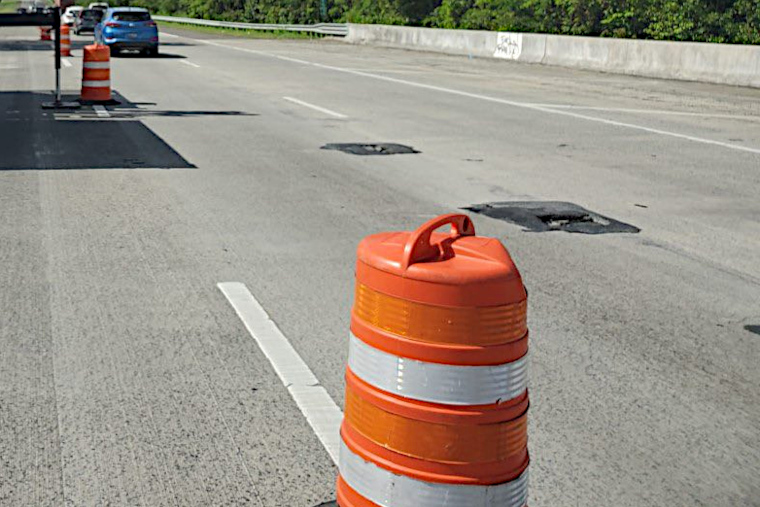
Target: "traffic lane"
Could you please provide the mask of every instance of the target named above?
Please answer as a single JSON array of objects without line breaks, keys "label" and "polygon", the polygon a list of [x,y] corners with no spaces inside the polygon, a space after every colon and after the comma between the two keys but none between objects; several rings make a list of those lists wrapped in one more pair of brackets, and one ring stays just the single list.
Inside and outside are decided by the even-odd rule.
[{"label": "traffic lane", "polygon": [[[62,491],[60,468],[60,448],[55,391],[55,376],[52,368],[53,344],[49,298],[50,285],[46,277],[47,263],[39,198],[39,182],[35,174],[23,171],[0,171],[0,206],[2,213],[0,224],[0,333],[0,438],[0,505],[61,505]],[[29,94],[19,94],[14,91],[30,89],[32,82],[30,74],[18,70],[26,68],[31,60],[26,52],[0,51],[0,165],[18,146],[12,143],[11,134],[21,130],[28,139],[35,125],[26,113],[27,108],[38,107]],[[0,47],[16,35],[27,35],[15,29],[0,32]]]},{"label": "traffic lane", "polygon": [[[73,505],[100,503],[166,505],[315,505],[332,497],[333,466],[258,349],[216,289],[219,272],[213,266],[226,263],[225,250],[197,218],[188,221],[172,194],[177,177],[166,179],[166,185],[145,170],[125,171],[82,171],[82,176],[43,174],[46,195],[43,202],[50,238],[53,323],[58,349],[56,360],[59,409],[63,437],[64,473],[67,500]],[[210,234],[211,245],[199,238]],[[197,252],[214,252],[206,258]]]},{"label": "traffic lane", "polygon": [[[644,118],[675,116],[674,121],[679,121],[679,113],[694,117],[687,125],[699,127],[701,118],[726,115],[731,119],[757,123],[760,117],[760,107],[757,100],[760,91],[754,89],[697,83],[670,81],[576,70],[572,69],[434,54],[430,53],[351,45],[333,40],[321,41],[284,41],[232,39],[226,41],[212,40],[216,44],[223,43],[242,48],[248,47],[280,56],[316,62],[358,72],[374,73],[403,78],[421,77],[424,83],[463,89],[471,92],[513,99],[531,105],[553,106],[602,107],[597,113],[622,113]],[[185,30],[180,33],[185,37],[204,39],[206,34],[200,34]]]},{"label": "traffic lane", "polygon": [[[152,167],[116,168],[107,171],[59,169],[71,160],[69,151],[56,154],[44,149],[60,130],[89,122],[97,122],[97,131],[73,144],[70,150],[82,150],[89,141],[115,149],[130,145],[128,125],[142,122],[92,116],[84,120],[42,111],[38,101],[14,101],[22,117],[32,122],[30,139],[37,151],[24,144],[9,146],[7,153],[32,152],[41,157],[25,167],[0,172],[3,181],[25,181],[27,186],[4,184],[2,202],[15,199],[38,213],[12,213],[8,259],[11,267],[4,270],[17,284],[2,304],[14,306],[3,332],[3,366],[11,368],[2,416],[9,429],[0,441],[5,455],[14,457],[3,464],[2,498],[12,505],[136,505],[314,505],[332,499],[336,469],[254,343],[216,289],[217,277],[198,279],[205,266],[194,265],[194,253],[173,250],[172,231],[194,237],[196,222],[183,229],[173,211],[171,188],[176,180],[168,180],[168,194],[155,182]],[[17,90],[43,90],[52,74],[46,53],[26,51],[25,64],[12,74],[8,87]],[[133,156],[150,160],[151,145],[132,146]],[[211,242],[215,260],[225,263],[218,244]],[[85,107],[76,113],[84,116],[92,112]],[[50,346],[45,341],[45,328],[50,332]],[[39,231],[40,241],[36,245],[34,231]],[[32,261],[41,256],[41,268]]]},{"label": "traffic lane", "polygon": [[[675,250],[682,250],[706,263],[760,279],[760,269],[752,252],[758,248],[760,206],[753,195],[758,183],[755,168],[758,155],[679,138],[604,124],[501,104],[416,89],[354,75],[344,75],[290,61],[266,61],[267,55],[213,46],[206,51],[196,46],[194,60],[218,70],[212,75],[215,85],[245,87],[255,94],[268,94],[274,102],[291,95],[347,116],[347,122],[335,122],[332,137],[321,137],[325,142],[390,140],[408,143],[436,158],[434,165],[418,161],[394,162],[394,181],[400,186],[431,189],[450,205],[465,206],[477,203],[520,198],[570,200],[647,230],[651,237]],[[308,113],[289,106],[293,114],[309,117]]]},{"label": "traffic lane", "polygon": [[[757,285],[714,268],[708,268],[634,236],[600,237],[528,234],[499,222],[475,217],[479,232],[502,238],[514,254],[530,290],[534,372],[531,381],[534,411],[531,434],[534,463],[532,494],[537,504],[602,503],[614,495],[619,505],[661,504],[720,503],[750,504],[757,491],[752,478],[758,469],[757,448],[745,436],[756,434],[757,374],[752,358],[757,352],[757,342],[742,324],[756,318]],[[199,166],[200,172],[188,172],[176,191],[188,205],[188,214],[198,213],[234,256],[235,279],[249,287],[333,397],[340,401],[350,303],[354,246],[367,232],[411,228],[433,214],[450,210],[433,191],[421,199],[413,189],[398,190],[386,172],[408,158],[354,158],[317,150],[315,140],[341,122],[283,113],[272,100],[245,87],[216,80],[190,80],[188,68],[150,85],[136,78],[123,84],[137,95],[154,97],[157,103],[199,102],[260,112],[261,117],[240,122],[213,117],[181,122],[167,118],[149,118],[151,125]],[[720,480],[708,462],[725,470]],[[734,458],[747,465],[737,468]],[[425,160],[425,154],[408,160]]]}]

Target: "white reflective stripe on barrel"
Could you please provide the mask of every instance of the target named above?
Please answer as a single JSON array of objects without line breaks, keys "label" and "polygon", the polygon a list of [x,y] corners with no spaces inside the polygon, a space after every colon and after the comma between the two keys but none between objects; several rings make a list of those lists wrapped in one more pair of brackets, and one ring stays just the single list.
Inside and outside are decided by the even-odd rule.
[{"label": "white reflective stripe on barrel", "polygon": [[393,355],[370,346],[351,333],[348,365],[352,372],[364,381],[380,390],[415,400],[454,405],[482,405],[503,402],[518,397],[527,389],[527,354],[514,362],[499,365],[479,366],[464,366],[425,362]]},{"label": "white reflective stripe on barrel", "polygon": [[488,486],[447,484],[426,482],[401,475],[397,475],[366,461],[352,451],[341,441],[340,462],[340,473],[345,482],[361,496],[383,507],[523,507],[527,504],[528,490],[528,469],[511,482]]},{"label": "white reflective stripe on barrel", "polygon": [[96,80],[92,81],[82,81],[82,87],[91,88],[110,88],[110,80]]},{"label": "white reflective stripe on barrel", "polygon": [[110,62],[106,61],[107,62],[84,62],[83,64],[85,69],[109,69],[110,67]]}]

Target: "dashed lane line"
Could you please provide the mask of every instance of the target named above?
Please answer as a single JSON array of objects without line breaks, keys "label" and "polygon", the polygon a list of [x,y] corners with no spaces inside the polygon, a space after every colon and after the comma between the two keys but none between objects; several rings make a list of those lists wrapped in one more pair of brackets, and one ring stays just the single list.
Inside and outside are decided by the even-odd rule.
[{"label": "dashed lane line", "polygon": [[339,430],[343,415],[340,409],[274,322],[244,284],[237,282],[226,282],[216,284],[234,309],[248,331],[269,361],[283,384],[290,394],[336,465],[338,461],[340,442]]},{"label": "dashed lane line", "polygon": [[96,113],[98,117],[103,118],[110,118],[110,115],[108,111],[104,106],[100,105],[95,105],[94,104],[93,109]]},{"label": "dashed lane line", "polygon": [[330,115],[334,117],[344,119],[348,117],[344,114],[338,113],[329,109],[325,108],[294,98],[285,96],[283,99],[290,102],[324,113]]}]

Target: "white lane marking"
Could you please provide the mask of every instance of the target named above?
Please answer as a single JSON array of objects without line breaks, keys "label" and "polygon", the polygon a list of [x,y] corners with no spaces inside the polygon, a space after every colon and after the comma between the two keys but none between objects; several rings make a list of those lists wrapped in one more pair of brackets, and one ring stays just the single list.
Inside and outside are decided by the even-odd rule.
[{"label": "white lane marking", "polygon": [[531,106],[543,107],[553,109],[564,109],[627,113],[640,114],[666,115],[681,116],[706,117],[728,119],[756,121],[760,121],[760,116],[720,114],[708,113],[652,109],[618,108],[601,107],[564,104],[546,104],[530,103]]},{"label": "white lane marking", "polygon": [[[310,65],[313,63],[311,62],[294,58],[282,56],[275,56],[278,58],[285,61],[288,61],[301,64]],[[275,55],[270,55],[266,53],[262,53],[260,54],[264,54],[268,56],[273,56]],[[219,45],[225,47],[230,47],[228,46],[227,46]]]},{"label": "white lane marking", "polygon": [[278,376],[292,397],[336,465],[338,464],[341,440],[339,430],[343,416],[342,412],[284,335],[244,284],[236,282],[226,282],[216,284],[232,306],[250,334],[270,362]]},{"label": "white lane marking", "polygon": [[196,68],[200,68],[200,65],[194,63],[184,59],[180,59],[179,61],[184,64]]},{"label": "white lane marking", "polygon": [[175,38],[180,38],[180,36],[168,33],[162,32],[161,31],[160,37]]},{"label": "white lane marking", "polygon": [[290,102],[324,113],[335,117],[344,119],[348,117],[347,116],[316,105],[305,102],[295,98],[285,96],[283,99]]},{"label": "white lane marking", "polygon": [[108,112],[104,106],[100,105],[95,105],[94,104],[93,109],[96,113],[98,117],[105,118],[109,118],[110,116],[109,112]]},{"label": "white lane marking", "polygon": [[374,79],[399,84],[495,103],[557,115],[570,117],[583,120],[675,138],[703,144],[718,146],[729,149],[760,155],[760,148],[753,148],[724,142],[630,123],[611,120],[552,108],[541,105],[505,99],[443,87],[380,75],[371,73],[295,59],[261,51],[237,47],[206,40],[191,39],[192,40],[215,46],[261,55],[286,61],[290,61],[325,69]]},{"label": "white lane marking", "polygon": [[62,65],[67,68],[72,67],[72,63],[66,59],[62,58],[61,61]]}]

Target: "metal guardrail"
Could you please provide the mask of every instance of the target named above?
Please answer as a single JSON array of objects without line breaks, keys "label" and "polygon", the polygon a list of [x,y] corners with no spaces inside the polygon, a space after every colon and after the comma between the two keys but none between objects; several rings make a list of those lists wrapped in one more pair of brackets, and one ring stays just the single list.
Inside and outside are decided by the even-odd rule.
[{"label": "metal guardrail", "polygon": [[168,16],[153,16],[153,20],[203,26],[251,30],[280,31],[305,32],[336,36],[348,36],[348,25],[336,23],[321,23],[309,25],[301,24],[270,24],[248,23],[220,21],[191,18]]}]

